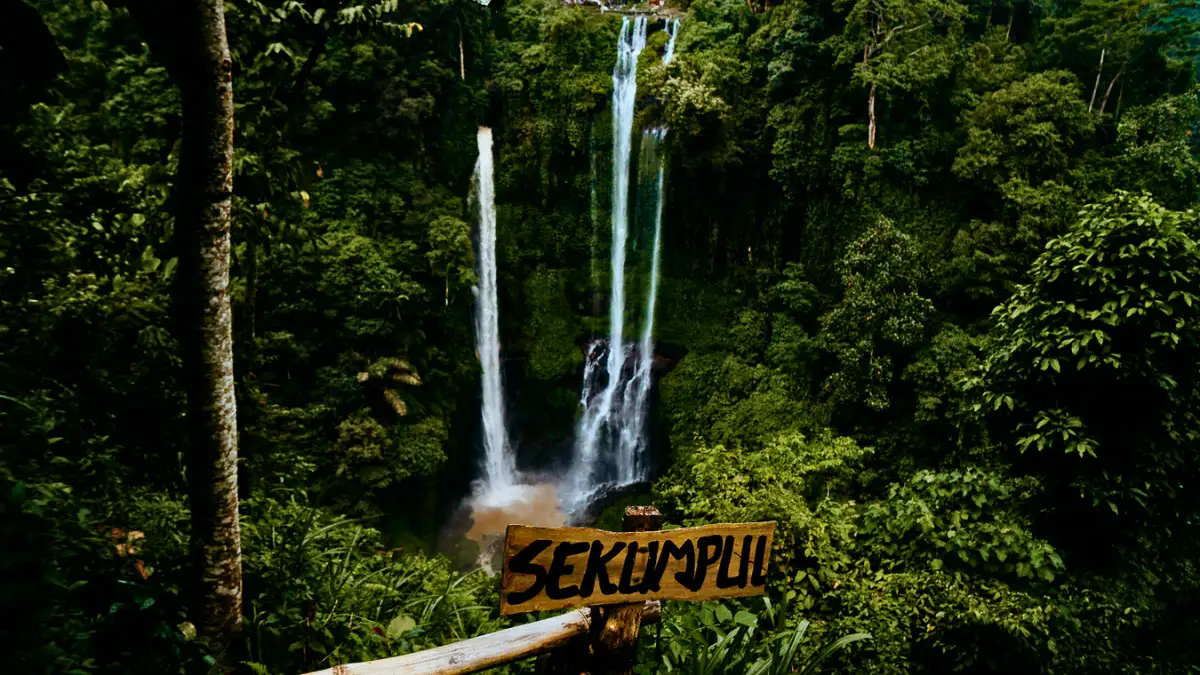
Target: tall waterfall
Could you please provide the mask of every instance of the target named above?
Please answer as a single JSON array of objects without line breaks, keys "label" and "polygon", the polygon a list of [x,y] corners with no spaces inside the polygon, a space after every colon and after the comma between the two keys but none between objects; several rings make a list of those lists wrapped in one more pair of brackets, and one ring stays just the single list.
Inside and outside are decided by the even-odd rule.
[{"label": "tall waterfall", "polygon": [[618,418],[619,432],[616,454],[616,479],[619,484],[630,484],[645,478],[647,468],[644,461],[647,445],[646,422],[648,415],[649,397],[654,349],[653,340],[658,284],[664,192],[664,167],[657,151],[665,135],[665,129],[657,128],[644,131],[641,158],[646,171],[653,174],[647,191],[651,193],[654,205],[652,218],[654,225],[649,278],[643,317],[643,328],[637,351],[636,367],[626,384],[622,400],[623,414]]},{"label": "tall waterfall", "polygon": [[[654,204],[653,216],[654,228],[649,281],[643,318],[643,329],[637,352],[637,361],[633,374],[627,382],[623,399],[623,413],[619,420],[619,439],[616,453],[617,481],[621,484],[628,484],[644,479],[647,467],[644,461],[648,440],[646,431],[654,349],[653,338],[658,287],[664,193],[664,166],[658,150],[666,134],[666,128],[653,128],[643,132],[641,159],[645,170],[653,174],[650,190]],[[667,65],[673,58],[679,20],[665,19],[665,29],[669,36],[662,62]]]},{"label": "tall waterfall", "polygon": [[[563,497],[568,510],[584,505],[600,479],[600,449],[604,439],[612,436],[614,416],[621,402],[618,398],[626,356],[624,340],[625,279],[624,272],[628,231],[629,169],[632,146],[632,132],[637,86],[637,60],[646,43],[647,21],[646,16],[624,16],[619,34],[617,60],[613,73],[612,116],[613,122],[613,177],[611,215],[612,230],[609,338],[606,345],[590,344],[581,396],[582,415],[578,425],[574,462]],[[605,379],[602,390],[594,394],[592,384],[597,357],[603,354],[605,358]]]},{"label": "tall waterfall", "polygon": [[478,283],[474,290],[476,300],[475,305],[476,345],[482,368],[482,421],[485,456],[484,473],[484,491],[490,493],[499,493],[515,485],[516,471],[505,423],[500,359],[495,245],[496,231],[496,218],[494,198],[492,137],[490,128],[480,127],[477,135],[478,153],[476,176],[479,208]]}]

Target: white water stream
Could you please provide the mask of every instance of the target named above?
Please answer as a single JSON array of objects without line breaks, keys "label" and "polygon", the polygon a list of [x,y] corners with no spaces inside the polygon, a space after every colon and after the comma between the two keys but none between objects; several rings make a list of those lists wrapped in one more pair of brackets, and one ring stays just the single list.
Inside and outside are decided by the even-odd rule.
[{"label": "white water stream", "polygon": [[476,175],[479,209],[478,284],[475,288],[475,300],[476,346],[482,368],[482,417],[484,456],[484,484],[487,493],[502,493],[514,485],[516,478],[515,463],[506,428],[500,355],[495,244],[496,234],[496,217],[494,197],[492,137],[490,128],[481,127],[477,133],[478,155]]}]

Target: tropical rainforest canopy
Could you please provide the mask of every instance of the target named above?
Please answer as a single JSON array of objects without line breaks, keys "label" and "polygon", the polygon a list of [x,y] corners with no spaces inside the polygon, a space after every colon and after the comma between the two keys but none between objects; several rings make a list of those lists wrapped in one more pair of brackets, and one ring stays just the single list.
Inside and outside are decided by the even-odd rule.
[{"label": "tropical rainforest canopy", "polygon": [[[654,503],[672,525],[778,520],[767,599],[666,605],[662,626],[643,632],[637,673],[746,672],[757,661],[790,673],[777,645],[807,620],[797,665],[845,634],[871,634],[820,665],[839,673],[1197,673],[1200,664],[1200,231],[1200,110],[1192,3],[1134,0],[670,0],[653,11],[680,19],[673,60],[657,18],[638,61],[635,130],[664,126],[665,201],[655,345],[662,360],[650,410],[655,479],[601,513],[596,525],[614,530],[624,503]],[[522,465],[553,468],[572,443],[587,341],[606,325],[614,65],[623,15],[594,6],[535,0],[224,0],[234,99],[230,273],[242,604],[228,654],[199,631],[189,552],[189,457],[194,455],[179,286],[188,258],[180,149],[189,95],[134,0],[0,0],[0,537],[0,650],[7,670],[24,673],[201,673],[219,662],[265,674],[295,674],[428,648],[511,625],[498,614],[497,582],[443,536],[480,465],[479,382],[471,293],[478,280],[471,190],[479,125],[495,131],[497,285],[509,423]],[[644,260],[650,242],[635,230],[630,259]]]}]

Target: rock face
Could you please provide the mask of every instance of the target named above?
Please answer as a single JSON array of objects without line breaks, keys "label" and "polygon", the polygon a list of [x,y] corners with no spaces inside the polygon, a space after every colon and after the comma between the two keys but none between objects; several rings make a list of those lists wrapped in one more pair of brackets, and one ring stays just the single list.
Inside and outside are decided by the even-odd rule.
[{"label": "rock face", "polygon": [[[673,369],[683,355],[683,349],[673,348],[666,345],[656,345],[651,364],[652,372],[657,376],[665,375]],[[603,340],[597,340],[579,347],[586,360],[600,360],[607,349],[607,342]],[[632,371],[636,364],[637,354],[631,351],[626,357],[623,368],[624,371]]]},{"label": "rock face", "polygon": [[594,494],[585,511],[581,513],[577,519],[578,522],[573,524],[582,525],[590,523],[609,505],[627,496],[647,489],[652,484],[647,481],[622,486],[610,485],[600,486]]}]

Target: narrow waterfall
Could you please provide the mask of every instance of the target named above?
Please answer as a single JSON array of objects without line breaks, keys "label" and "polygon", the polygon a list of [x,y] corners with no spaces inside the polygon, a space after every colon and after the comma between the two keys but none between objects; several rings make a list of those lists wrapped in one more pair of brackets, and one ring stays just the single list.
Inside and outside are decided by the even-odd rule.
[{"label": "narrow waterfall", "polygon": [[[646,43],[647,21],[646,16],[624,16],[619,34],[617,61],[613,71],[612,115],[613,121],[613,178],[611,216],[612,230],[609,335],[606,345],[590,344],[581,398],[582,415],[578,425],[574,461],[563,500],[569,510],[584,506],[600,480],[600,448],[605,438],[611,438],[614,415],[621,403],[618,398],[626,359],[626,347],[624,342],[625,278],[626,243],[628,234],[629,169],[632,146],[632,132],[637,86],[637,60]],[[592,379],[596,357],[605,356],[605,379],[602,389],[593,397]]]},{"label": "narrow waterfall", "polygon": [[[666,135],[665,127],[644,130],[641,159],[645,172],[654,172],[650,189],[654,206],[652,218],[654,227],[649,279],[643,318],[643,329],[637,352],[637,362],[633,373],[626,385],[623,400],[623,413],[619,419],[619,438],[616,453],[617,482],[625,486],[646,478],[647,467],[644,460],[648,443],[646,425],[649,409],[649,394],[652,383],[651,373],[654,353],[653,335],[658,287],[665,172],[659,148]],[[679,20],[665,19],[665,29],[669,35],[662,61],[665,66],[673,59]]]},{"label": "narrow waterfall", "polygon": [[514,486],[516,471],[505,423],[501,368],[499,353],[499,338],[496,260],[495,252],[496,220],[494,197],[492,139],[491,129],[481,126],[477,134],[478,154],[476,175],[479,209],[479,239],[477,255],[479,281],[474,290],[475,300],[476,347],[482,368],[482,421],[485,456],[483,480],[485,493],[498,493]]},{"label": "narrow waterfall", "polygon": [[619,419],[619,439],[616,455],[617,483],[625,485],[645,479],[647,466],[644,460],[648,442],[646,427],[654,350],[653,338],[659,275],[665,170],[658,149],[667,132],[662,128],[644,130],[641,158],[644,171],[654,174],[647,189],[654,204],[652,219],[654,224],[649,277],[643,319],[643,328],[637,351],[637,359],[634,371],[626,385],[623,400],[623,413]]},{"label": "narrow waterfall", "polygon": [[680,20],[677,18],[673,20],[668,18],[663,20],[665,21],[665,29],[669,35],[668,43],[665,49],[663,59],[664,64],[670,63],[673,58]]},{"label": "narrow waterfall", "polygon": [[479,153],[474,181],[479,207],[479,231],[477,249],[478,284],[475,288],[476,345],[482,368],[482,421],[485,458],[481,480],[475,483],[473,493],[468,499],[471,524],[466,536],[479,544],[477,564],[492,574],[501,551],[507,524],[516,522],[545,527],[556,527],[565,524],[566,518],[561,509],[556,485],[544,482],[529,482],[528,477],[519,476],[516,467],[515,454],[506,429],[500,358],[495,242],[496,238],[496,219],[493,174],[493,140],[490,128],[480,127],[477,137]]}]

